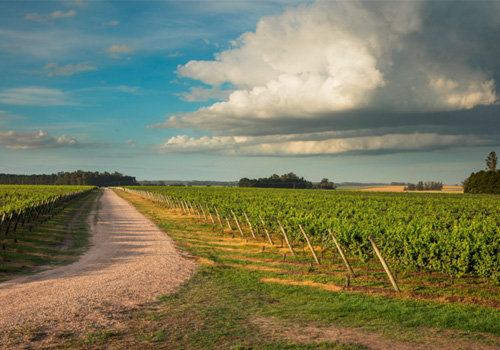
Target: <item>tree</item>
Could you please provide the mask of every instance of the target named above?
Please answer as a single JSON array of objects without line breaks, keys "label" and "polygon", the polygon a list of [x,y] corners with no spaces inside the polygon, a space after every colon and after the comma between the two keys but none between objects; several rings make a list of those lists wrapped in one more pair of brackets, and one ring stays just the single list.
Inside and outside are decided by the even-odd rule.
[{"label": "tree", "polygon": [[498,157],[497,157],[495,152],[491,152],[486,159],[487,170],[494,172],[496,171],[497,161],[498,163]]},{"label": "tree", "polygon": [[336,186],[332,183],[334,182],[330,182],[328,178],[323,178],[319,185],[318,186],[319,189],[336,189]]}]

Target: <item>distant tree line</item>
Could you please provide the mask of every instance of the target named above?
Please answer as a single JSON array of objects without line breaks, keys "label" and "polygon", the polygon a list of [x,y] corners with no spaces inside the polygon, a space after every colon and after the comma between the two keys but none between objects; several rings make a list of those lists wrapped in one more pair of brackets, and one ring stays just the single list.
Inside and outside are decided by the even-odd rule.
[{"label": "distant tree line", "polygon": [[322,180],[319,184],[315,185],[311,182],[303,178],[298,176],[292,172],[288,173],[280,176],[275,174],[267,178],[252,179],[246,178],[241,178],[238,184],[239,187],[247,187],[270,188],[284,188],[307,189],[317,188],[320,189],[334,189],[337,187],[326,178],[322,179]]},{"label": "distant tree line", "polygon": [[105,172],[103,173],[78,170],[74,172],[59,172],[56,174],[36,174],[30,175],[8,174],[0,174],[0,184],[13,184],[36,185],[79,185],[102,186],[122,186],[139,185],[134,177],[124,175],[118,172],[111,173]]},{"label": "distant tree line", "polygon": [[443,187],[443,186],[442,182],[436,182],[432,181],[426,182],[420,181],[416,184],[409,183],[404,187],[404,191],[441,191]]},{"label": "distant tree line", "polygon": [[476,173],[472,173],[467,179],[462,182],[464,189],[464,193],[473,193],[496,194],[500,194],[500,170],[496,170],[497,163],[498,159],[495,152],[491,152],[486,159],[487,170],[480,171]]}]

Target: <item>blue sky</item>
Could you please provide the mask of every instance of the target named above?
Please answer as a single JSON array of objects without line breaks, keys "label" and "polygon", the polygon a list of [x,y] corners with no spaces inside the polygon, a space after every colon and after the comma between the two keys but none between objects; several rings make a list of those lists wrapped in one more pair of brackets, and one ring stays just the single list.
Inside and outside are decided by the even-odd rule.
[{"label": "blue sky", "polygon": [[119,171],[139,179],[236,180],[242,177],[261,177],[292,172],[311,180],[378,182],[431,180],[454,184],[485,167],[485,158],[492,150],[500,154],[500,112],[498,90],[500,75],[500,1],[489,1],[117,1],[4,1],[0,1],[0,172],[29,174],[79,170]]}]

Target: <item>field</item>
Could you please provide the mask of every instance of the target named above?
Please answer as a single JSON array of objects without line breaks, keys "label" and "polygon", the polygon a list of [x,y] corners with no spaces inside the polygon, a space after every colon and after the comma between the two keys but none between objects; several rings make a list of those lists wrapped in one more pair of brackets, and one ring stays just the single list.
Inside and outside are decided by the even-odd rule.
[{"label": "field", "polygon": [[[126,312],[104,314],[118,321],[119,327],[94,325],[83,333],[64,331],[53,333],[43,324],[0,332],[12,344],[30,344],[43,347],[86,349],[104,348],[154,349],[158,348],[277,349],[455,349],[458,341],[462,349],[495,349],[500,347],[500,292],[498,266],[500,210],[497,196],[455,194],[254,189],[195,187],[140,187],[114,191],[134,206],[174,240],[182,256],[197,261],[197,271],[177,292],[159,297],[158,302],[135,305]],[[67,263],[82,251],[88,236],[87,217],[100,192],[89,196],[77,197],[54,207],[34,220],[18,221],[18,228],[2,238],[6,247],[0,254],[3,271],[0,279],[7,279],[55,264]],[[112,240],[124,241],[121,219]],[[130,261],[120,256],[112,260],[113,266]],[[135,245],[127,245],[121,253],[134,254]],[[105,309],[109,301],[91,308],[89,312]],[[94,221],[109,225],[98,212]],[[376,247],[389,268],[383,266],[374,248]],[[134,230],[136,238],[141,240],[141,230]]]},{"label": "field", "polygon": [[[160,305],[142,313],[125,336],[127,340],[131,334],[140,332],[145,347],[194,349],[207,348],[230,349],[484,349],[497,349],[500,345],[500,310],[496,307],[479,305],[455,298],[445,295],[430,299],[409,290],[399,293],[390,292],[390,286],[384,291],[372,284],[388,284],[380,266],[370,267],[368,277],[364,277],[364,265],[353,266],[356,276],[349,287],[345,286],[345,267],[339,255],[325,257],[320,266],[315,264],[310,253],[300,251],[295,257],[291,256],[286,246],[278,243],[271,245],[264,235],[258,235],[255,241],[245,226],[243,237],[235,226],[232,230],[212,224],[208,213],[205,221],[203,214],[186,213],[181,209],[166,209],[164,203],[147,200],[147,198],[119,192],[174,239],[180,248],[191,253],[200,265],[198,273],[177,293],[163,297]],[[407,278],[398,273],[398,280]]]},{"label": "field", "polygon": [[93,187],[77,186],[46,186],[2,185],[0,191],[0,281],[39,271],[40,268],[73,262],[87,242],[88,234],[82,213],[89,210],[91,202],[86,199]]},{"label": "field", "polygon": [[[421,295],[459,296],[475,303],[497,305],[500,301],[500,291],[497,286],[500,278],[500,235],[499,231],[500,211],[495,196],[469,196],[452,194],[416,193],[380,193],[300,191],[248,189],[143,187],[130,190],[192,215],[198,215],[220,229],[227,229],[250,239],[259,237],[282,246],[286,243],[288,258],[319,264],[324,260],[334,259],[337,254],[344,254],[347,259],[346,270],[351,276],[384,273],[375,249],[382,251],[382,258],[390,265],[401,285],[388,281],[394,277],[389,269],[385,286],[382,281],[368,278],[363,283],[353,278],[352,283],[385,289],[420,291]],[[366,272],[356,274],[348,268],[350,263]]]},{"label": "field", "polygon": [[[371,187],[367,186],[369,187],[360,187],[355,189],[358,190],[363,191],[378,192],[404,192],[404,187],[406,186],[381,186]],[[443,187],[442,191],[430,191],[428,192],[448,193],[463,193],[463,187],[461,186],[443,186]]]}]

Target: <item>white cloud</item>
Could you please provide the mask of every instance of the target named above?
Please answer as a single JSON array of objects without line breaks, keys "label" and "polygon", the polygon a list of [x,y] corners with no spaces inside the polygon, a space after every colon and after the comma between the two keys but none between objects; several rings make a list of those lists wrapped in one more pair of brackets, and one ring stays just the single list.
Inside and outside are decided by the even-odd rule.
[{"label": "white cloud", "polygon": [[[447,111],[471,109],[477,106],[497,104],[498,98],[492,73],[476,65],[472,66],[466,54],[454,57],[452,62],[436,48],[431,47],[435,37],[458,36],[454,28],[425,26],[425,16],[432,12],[430,8],[423,10],[423,6],[441,6],[432,2],[408,1],[367,2],[347,1],[318,1],[313,4],[288,9],[281,15],[261,18],[255,31],[243,34],[231,49],[221,52],[211,61],[191,61],[177,68],[178,76],[194,79],[217,88],[226,84],[236,88],[226,100],[192,112],[170,118],[154,127],[209,129],[217,133],[218,124],[222,133],[228,123],[236,126],[231,135],[238,135],[237,124],[243,128],[250,123],[262,123],[262,133],[266,134],[264,121],[286,123],[292,119],[336,118],[337,112],[367,109],[407,112]],[[187,100],[196,94],[180,95]]]},{"label": "white cloud", "polygon": [[495,84],[494,80],[484,81],[470,81],[468,85],[464,84],[459,84],[456,80],[441,78],[431,78],[429,86],[436,94],[440,94],[444,98],[441,102],[441,109],[446,110],[451,110],[470,109],[478,105],[491,105],[496,103],[497,99],[495,92]]},{"label": "white cloud", "polygon": [[71,76],[78,73],[86,71],[97,70],[97,68],[92,66],[88,66],[88,62],[82,62],[75,65],[69,64],[64,65],[66,66],[59,66],[58,63],[49,63],[43,67],[49,77],[58,76]]},{"label": "white cloud", "polygon": [[[481,146],[491,144],[492,140],[482,139],[476,136],[448,135],[442,135],[434,133],[420,134],[392,134],[380,136],[370,136],[338,138],[327,132],[323,133],[304,135],[278,135],[255,137],[229,136],[205,136],[198,138],[189,137],[185,135],[174,136],[164,143],[154,148],[156,152],[165,153],[216,153],[230,155],[269,156],[298,156],[321,155],[332,155],[350,152],[399,152],[469,146]],[[307,140],[307,138],[317,138],[326,138],[319,140]]]},{"label": "white cloud", "polygon": [[35,87],[25,87],[23,88],[13,88],[0,90],[0,102],[5,104],[20,105],[49,106],[61,106],[78,105],[78,103],[71,98],[67,93],[60,90],[47,88]]},{"label": "white cloud", "polygon": [[108,53],[112,58],[121,58],[121,54],[127,54],[131,53],[135,51],[135,49],[129,46],[125,45],[118,45],[114,44],[116,45],[112,45],[107,48],[105,48],[102,52]]},{"label": "white cloud", "polygon": [[19,132],[13,131],[1,132],[0,130],[0,145],[1,145],[10,150],[34,150],[39,149],[62,148],[76,148],[83,147],[73,138],[65,135],[57,137],[52,136],[46,132],[42,131],[32,132]]}]

